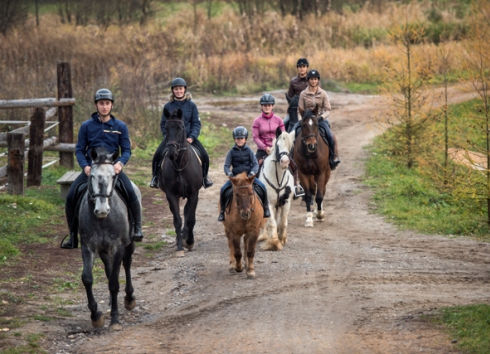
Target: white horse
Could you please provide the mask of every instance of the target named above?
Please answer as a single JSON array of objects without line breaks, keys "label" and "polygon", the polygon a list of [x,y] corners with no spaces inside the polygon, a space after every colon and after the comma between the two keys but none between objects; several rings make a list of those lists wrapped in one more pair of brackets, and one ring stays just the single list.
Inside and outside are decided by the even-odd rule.
[{"label": "white horse", "polygon": [[278,127],[276,130],[276,137],[270,155],[264,160],[262,170],[258,178],[267,186],[268,199],[271,210],[271,216],[262,229],[258,241],[267,241],[260,247],[265,250],[281,250],[286,243],[287,239],[287,230],[288,216],[291,205],[291,200],[293,196],[294,184],[293,176],[288,168],[290,161],[289,153],[294,145],[294,132],[290,133],[284,132]]}]

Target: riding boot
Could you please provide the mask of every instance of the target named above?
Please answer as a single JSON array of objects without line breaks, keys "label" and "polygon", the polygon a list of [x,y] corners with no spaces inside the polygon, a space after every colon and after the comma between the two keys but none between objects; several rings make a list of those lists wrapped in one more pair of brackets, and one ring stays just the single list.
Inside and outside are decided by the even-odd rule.
[{"label": "riding boot", "polygon": [[204,176],[203,181],[203,185],[205,189],[209,188],[210,187],[214,185],[212,184],[214,184],[212,180],[209,176],[205,175],[207,176]]},{"label": "riding boot", "polygon": [[158,174],[157,174],[153,176],[151,181],[150,183],[150,187],[153,188],[157,189],[159,188],[158,181]]},{"label": "riding boot", "polygon": [[298,180],[298,176],[297,167],[294,161],[291,159],[290,161],[289,168],[293,176],[294,180],[294,184],[295,188],[294,193],[294,197],[292,197],[296,200],[300,197],[305,195],[305,192],[301,185],[299,184]]},{"label": "riding boot", "polygon": [[263,217],[265,218],[269,218],[271,216],[270,212],[268,199],[266,195],[263,202],[264,215],[263,213]]},{"label": "riding boot", "polygon": [[225,221],[225,214],[226,202],[225,197],[226,191],[220,194],[220,213],[218,219],[219,222]]},{"label": "riding boot", "polygon": [[142,229],[142,220],[141,206],[139,200],[129,203],[129,207],[133,216],[134,222],[134,228],[133,241],[137,242],[141,242],[143,238]]},{"label": "riding boot", "polygon": [[78,248],[78,234],[77,236],[78,228],[77,222],[75,219],[75,209],[73,208],[66,207],[65,210],[68,225],[70,230],[69,237],[66,241],[62,240],[60,247],[66,249],[71,249]]},{"label": "riding boot", "polygon": [[329,147],[329,161],[331,169],[331,170],[335,170],[338,164],[341,162],[339,158],[335,153],[335,140],[331,131],[330,132],[326,132],[326,136],[328,141]]}]

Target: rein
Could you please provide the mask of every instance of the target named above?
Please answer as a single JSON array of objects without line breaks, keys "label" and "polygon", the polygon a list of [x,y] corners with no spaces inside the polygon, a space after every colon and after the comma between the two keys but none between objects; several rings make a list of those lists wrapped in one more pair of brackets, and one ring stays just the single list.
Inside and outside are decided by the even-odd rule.
[{"label": "rein", "polygon": [[[91,200],[94,202],[96,198],[100,197],[105,198],[111,199],[117,183],[120,174],[116,174],[113,179],[112,188],[110,194],[94,193],[92,184],[92,180],[94,176],[93,177],[92,172],[89,177],[88,186],[88,192]],[[106,164],[113,165],[113,163],[107,162],[104,162],[100,163],[94,163],[91,165],[97,165]]]},{"label": "rein", "polygon": [[278,170],[277,164],[280,163],[280,159],[285,155],[289,157],[289,153],[284,151],[280,153],[278,153],[277,141],[275,146],[276,152],[276,160],[272,159],[273,162],[275,162],[275,170],[276,180],[278,184],[278,187],[277,187],[271,183],[271,182],[267,177],[264,171],[263,170],[263,175],[266,181],[270,187],[274,189],[277,195],[275,209],[279,208],[279,195],[282,190],[286,188],[289,182],[289,176],[288,174],[286,182],[283,186],[284,178],[287,173],[287,169],[284,171],[282,176],[281,181],[279,181]]},{"label": "rein", "polygon": [[[185,152],[183,153],[181,157],[181,163],[185,153],[188,149],[188,146],[182,147],[185,143],[185,138],[186,140],[185,134],[182,142],[172,141],[170,141],[166,144],[167,148],[169,146],[174,146],[176,149],[179,156],[181,151]],[[189,158],[183,167],[182,166],[178,166],[176,162],[172,160],[171,159],[171,163],[174,168],[177,172],[181,172],[182,171],[186,168],[189,163],[191,159]],[[184,129],[185,131],[185,126],[182,120],[178,119],[168,119],[167,122],[178,122]]]}]

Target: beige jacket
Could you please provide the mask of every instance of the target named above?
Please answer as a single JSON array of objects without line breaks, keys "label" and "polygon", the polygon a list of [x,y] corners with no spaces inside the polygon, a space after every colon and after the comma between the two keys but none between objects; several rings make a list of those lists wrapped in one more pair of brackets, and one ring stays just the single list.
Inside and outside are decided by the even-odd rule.
[{"label": "beige jacket", "polygon": [[301,116],[302,116],[305,111],[309,109],[314,110],[316,105],[318,105],[318,112],[324,119],[328,118],[331,112],[331,105],[326,91],[318,87],[317,91],[314,94],[310,92],[308,86],[300,95],[298,105],[298,110]]}]

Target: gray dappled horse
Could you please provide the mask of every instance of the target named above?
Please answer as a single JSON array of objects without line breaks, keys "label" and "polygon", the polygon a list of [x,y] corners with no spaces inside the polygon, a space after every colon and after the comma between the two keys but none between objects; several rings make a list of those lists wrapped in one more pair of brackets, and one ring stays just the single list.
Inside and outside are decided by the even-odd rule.
[{"label": "gray dappled horse", "polygon": [[[193,231],[196,221],[195,213],[197,208],[199,191],[203,183],[203,174],[200,160],[187,140],[185,125],[182,119],[182,112],[179,108],[170,113],[164,108],[164,114],[167,119],[165,129],[166,129],[167,147],[168,151],[162,165],[158,178],[160,189],[165,193],[171,211],[173,215],[173,222],[176,234],[176,257],[184,257],[184,247],[190,251],[194,244],[194,235]],[[184,224],[180,215],[180,198],[187,199],[184,209]]]},{"label": "gray dappled horse", "polygon": [[[97,309],[97,304],[92,291],[93,278],[92,271],[95,258],[98,253],[104,264],[105,272],[109,282],[111,309],[111,316],[110,331],[120,330],[122,327],[118,320],[119,314],[117,300],[119,289],[119,275],[122,262],[124,266],[126,275],[126,282],[124,304],[126,309],[131,310],[135,307],[135,300],[130,272],[132,257],[135,247],[131,237],[131,227],[127,206],[115,188],[117,180],[113,164],[117,160],[119,153],[109,153],[104,147],[96,147],[90,151],[90,156],[93,162],[91,172],[88,181],[88,188],[81,201],[78,215],[79,221],[79,230],[81,238],[81,247],[83,262],[82,280],[86,290],[92,323],[95,328],[99,328],[104,325],[105,315]],[[141,194],[138,188],[133,184],[134,189],[141,203]]]}]

